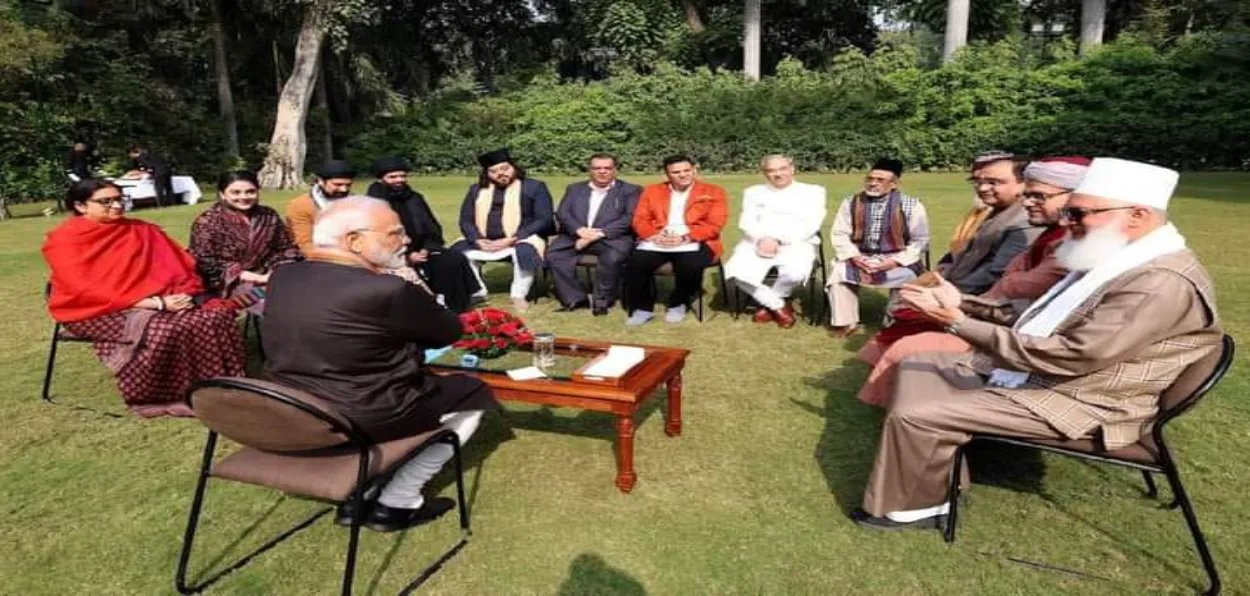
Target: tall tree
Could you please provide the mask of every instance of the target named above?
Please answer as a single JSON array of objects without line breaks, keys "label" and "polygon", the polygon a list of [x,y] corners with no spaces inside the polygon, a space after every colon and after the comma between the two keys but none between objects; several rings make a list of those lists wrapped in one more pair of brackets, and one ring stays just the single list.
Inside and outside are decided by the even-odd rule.
[{"label": "tall tree", "polygon": [[949,62],[953,59],[956,52],[967,44],[970,9],[970,0],[948,0],[947,5],[943,52],[943,62]]},{"label": "tall tree", "polygon": [[761,0],[746,0],[744,10],[744,18],[743,63],[745,76],[752,80],[760,80],[760,63],[762,19],[761,14]]},{"label": "tall tree", "polygon": [[213,47],[218,108],[224,135],[227,156],[233,160],[240,156],[238,129],[227,52],[220,0],[208,0],[210,15],[209,31]]},{"label": "tall tree", "polygon": [[1107,7],[1106,0],[1082,0],[1081,5],[1079,50],[1081,55],[1085,55],[1103,42],[1103,38]]},{"label": "tall tree", "polygon": [[316,0],[306,7],[298,37],[292,69],[280,95],[273,133],[263,167],[259,174],[259,180],[264,188],[295,188],[303,183],[304,164],[307,150],[305,126],[319,66],[319,59],[326,34],[326,25],[333,0]]}]

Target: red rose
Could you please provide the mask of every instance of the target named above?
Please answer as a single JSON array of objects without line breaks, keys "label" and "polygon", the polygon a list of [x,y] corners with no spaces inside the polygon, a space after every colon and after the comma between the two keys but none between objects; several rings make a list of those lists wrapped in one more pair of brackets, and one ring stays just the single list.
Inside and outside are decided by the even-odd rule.
[{"label": "red rose", "polygon": [[462,339],[457,341],[452,346],[459,349],[470,348],[471,340]]},{"label": "red rose", "polygon": [[500,333],[501,328],[498,326],[493,326],[488,329],[488,333],[492,336],[498,336]]},{"label": "red rose", "polygon": [[485,333],[488,331],[488,327],[486,323],[478,324],[474,330],[475,333]]},{"label": "red rose", "polygon": [[471,349],[486,349],[490,347],[490,341],[486,339],[476,339],[471,341]]},{"label": "red rose", "polygon": [[519,345],[523,345],[528,344],[533,342],[533,336],[527,332],[524,332],[517,335],[514,339]]},{"label": "red rose", "polygon": [[519,331],[521,327],[519,323],[514,321],[505,324],[499,327],[499,331],[506,335],[513,336]]},{"label": "red rose", "polygon": [[487,322],[492,323],[500,323],[505,321],[507,317],[506,314],[499,311],[489,311],[485,313],[485,318]]},{"label": "red rose", "polygon": [[474,325],[481,321],[481,315],[476,311],[469,311],[461,314],[460,317],[461,321],[466,325]]},{"label": "red rose", "polygon": [[496,339],[494,342],[495,347],[502,349],[507,348],[508,344],[507,340],[500,338],[502,339]]}]

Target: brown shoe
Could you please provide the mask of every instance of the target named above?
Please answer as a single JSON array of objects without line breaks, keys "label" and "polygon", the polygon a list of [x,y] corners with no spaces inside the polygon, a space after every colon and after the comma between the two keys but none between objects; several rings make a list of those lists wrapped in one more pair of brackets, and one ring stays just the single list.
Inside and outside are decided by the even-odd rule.
[{"label": "brown shoe", "polygon": [[752,320],[756,323],[763,324],[775,321],[773,312],[766,308],[761,307],[756,310]]},{"label": "brown shoe", "polygon": [[784,329],[788,329],[794,326],[796,321],[793,309],[790,305],[786,305],[781,309],[774,312],[774,319],[779,327]]},{"label": "brown shoe", "polygon": [[834,327],[829,330],[829,334],[832,338],[839,339],[845,339],[857,333],[860,329],[860,325],[851,325],[849,326],[840,326]]}]

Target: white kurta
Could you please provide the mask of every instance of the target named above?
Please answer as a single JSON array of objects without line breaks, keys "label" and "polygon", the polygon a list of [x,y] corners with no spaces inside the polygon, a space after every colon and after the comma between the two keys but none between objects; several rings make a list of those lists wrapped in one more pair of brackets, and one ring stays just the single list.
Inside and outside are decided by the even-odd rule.
[{"label": "white kurta", "polygon": [[[794,182],[781,190],[765,184],[748,187],[743,194],[743,204],[739,222],[742,237],[725,266],[726,276],[757,285],[763,282],[770,269],[776,267],[796,271],[805,271],[804,282],[811,271],[817,250],[816,237],[826,216],[826,191],[823,186]],[[774,238],[781,243],[777,256],[770,258],[761,257],[757,252],[756,243],[763,238]]]}]

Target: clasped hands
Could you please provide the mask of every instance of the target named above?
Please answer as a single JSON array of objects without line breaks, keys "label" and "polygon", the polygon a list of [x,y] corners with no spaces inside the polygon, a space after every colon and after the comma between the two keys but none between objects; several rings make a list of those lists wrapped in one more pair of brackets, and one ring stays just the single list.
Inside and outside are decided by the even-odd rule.
[{"label": "clasped hands", "polygon": [[952,325],[961,321],[966,317],[960,308],[962,297],[958,289],[936,272],[930,272],[926,281],[935,284],[930,286],[915,284],[906,285],[899,289],[899,299],[902,304],[927,319],[943,325]]},{"label": "clasped hands", "polygon": [[173,294],[162,296],[155,296],[145,299],[134,305],[134,307],[175,312],[186,310],[195,306],[192,296],[185,294]]},{"label": "clasped hands", "polygon": [[515,245],[517,241],[516,238],[512,238],[510,237],[497,240],[479,239],[477,243],[478,248],[487,252],[495,252],[507,249]]},{"label": "clasped hands", "polygon": [[757,255],[763,258],[772,258],[776,257],[781,246],[781,242],[774,238],[766,237],[759,240],[755,244]]},{"label": "clasped hands", "polygon": [[864,273],[869,275],[888,271],[901,266],[899,262],[893,258],[877,259],[869,258],[862,255],[858,255],[849,259],[851,264]]},{"label": "clasped hands", "polygon": [[665,231],[651,237],[647,240],[658,246],[664,248],[676,248],[690,241],[687,236],[679,235]]},{"label": "clasped hands", "polygon": [[581,227],[576,232],[578,237],[575,243],[575,249],[580,251],[589,245],[597,241],[606,237],[606,233],[600,229],[588,227]]}]

